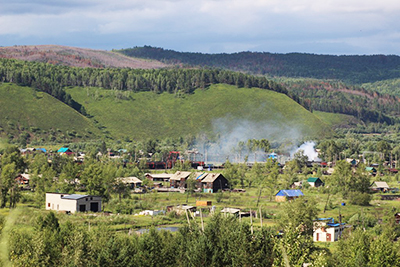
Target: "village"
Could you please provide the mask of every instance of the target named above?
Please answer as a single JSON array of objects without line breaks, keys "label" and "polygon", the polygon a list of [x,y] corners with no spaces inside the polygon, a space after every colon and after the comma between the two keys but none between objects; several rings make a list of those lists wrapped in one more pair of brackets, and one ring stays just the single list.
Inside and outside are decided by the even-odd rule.
[{"label": "village", "polygon": [[[243,188],[231,186],[229,174],[229,166],[225,165],[208,164],[202,161],[188,162],[189,167],[184,170],[178,170],[175,165],[183,167],[183,160],[176,155],[174,161],[169,160],[163,165],[171,168],[154,170],[154,162],[147,164],[137,176],[129,176],[113,177],[109,188],[113,192],[109,196],[90,194],[78,173],[68,181],[70,190],[63,192],[58,189],[45,193],[44,205],[46,210],[53,211],[62,214],[99,214],[95,216],[116,216],[127,212],[120,208],[117,215],[110,211],[111,206],[115,211],[115,204],[109,199],[114,194],[119,195],[120,201],[131,202],[128,206],[135,202],[146,202],[144,209],[130,209],[130,214],[146,223],[133,224],[127,228],[141,232],[149,226],[146,216],[152,219],[150,225],[154,225],[154,218],[168,216],[175,213],[177,217],[183,216],[181,221],[172,220],[171,225],[163,219],[159,222],[162,229],[172,229],[176,231],[183,222],[189,222],[201,216],[201,223],[207,223],[211,214],[217,212],[248,221],[252,228],[267,225],[277,225],[276,221],[279,216],[281,203],[288,202],[301,198],[317,200],[320,212],[313,220],[313,241],[318,242],[337,242],[345,230],[355,227],[352,223],[360,221],[351,220],[357,212],[357,204],[361,204],[371,211],[376,204],[382,212],[382,206],[397,208],[400,198],[399,190],[395,183],[391,182],[391,186],[380,178],[387,180],[383,175],[394,175],[398,173],[392,162],[384,162],[382,166],[375,164],[365,165],[359,159],[347,158],[341,162],[355,173],[361,165],[362,173],[368,181],[367,195],[371,196],[366,203],[353,203],[349,205],[345,199],[331,194],[324,181],[335,173],[336,163],[317,160],[303,162],[303,169],[297,171],[296,178],[292,184],[286,183],[286,187],[279,187],[279,181],[272,181],[273,186],[260,183],[256,186]],[[29,148],[19,150],[22,157],[44,155],[51,167],[52,159],[63,158],[77,166],[85,165],[85,153],[75,153],[67,147],[63,147],[54,152],[49,152],[44,148]],[[23,173],[19,173],[15,178],[15,182],[24,194],[34,194],[38,185],[38,176],[44,175],[27,170]],[[279,154],[271,153],[265,156],[266,162],[247,163],[245,167],[249,174],[264,164],[271,164],[277,173],[275,177],[284,175],[290,163],[282,164],[278,162]],[[123,157],[127,150],[109,151],[105,156],[99,152],[96,156],[97,160],[110,162],[121,165],[120,168],[129,168],[129,164]],[[396,223],[400,224],[400,212],[392,212],[392,216]],[[60,183],[59,178],[53,177],[53,183]],[[273,171],[267,169],[263,171],[267,175]],[[377,172],[384,167],[385,172]],[[257,198],[256,205],[252,198]],[[32,175],[36,177],[32,183]],[[330,217],[318,217],[322,215]],[[377,221],[383,219],[378,217]]]}]

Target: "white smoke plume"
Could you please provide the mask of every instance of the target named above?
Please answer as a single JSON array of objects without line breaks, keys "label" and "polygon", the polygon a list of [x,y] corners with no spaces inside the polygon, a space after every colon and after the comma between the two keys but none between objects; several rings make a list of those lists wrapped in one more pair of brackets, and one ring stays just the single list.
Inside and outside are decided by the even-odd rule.
[{"label": "white smoke plume", "polygon": [[297,148],[292,151],[291,154],[291,158],[293,158],[294,154],[300,150],[303,150],[305,155],[307,156],[309,161],[320,161],[320,158],[318,157],[318,153],[315,149],[315,142],[311,141],[307,141]]},{"label": "white smoke plume", "polygon": [[[227,118],[215,120],[213,124],[214,128],[214,132],[218,137],[215,143],[209,144],[204,140],[199,140],[196,146],[200,153],[204,154],[204,160],[208,162],[224,162],[228,160],[232,162],[243,162],[245,157],[248,156],[248,162],[261,161],[265,161],[267,157],[267,154],[260,150],[255,153],[248,150],[247,143],[248,139],[267,139],[270,143],[275,142],[285,142],[291,147],[303,137],[300,129],[293,127],[294,123],[282,123],[278,125],[276,122],[257,122],[246,120],[238,120]],[[238,142],[244,142],[245,144],[242,151],[238,151]]]}]

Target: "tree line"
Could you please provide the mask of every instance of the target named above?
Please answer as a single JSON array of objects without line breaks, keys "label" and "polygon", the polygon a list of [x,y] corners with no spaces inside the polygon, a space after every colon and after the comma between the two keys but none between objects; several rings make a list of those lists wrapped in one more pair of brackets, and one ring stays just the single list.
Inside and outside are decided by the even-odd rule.
[{"label": "tree line", "polygon": [[329,55],[321,55],[301,53],[292,53],[284,54],[261,52],[249,52],[209,54],[202,53],[180,52],[157,47],[145,46],[118,50],[116,51],[131,57],[135,57],[158,60],[170,64],[185,64],[191,66],[196,66],[220,68],[238,71],[243,71],[254,74],[259,74],[272,76],[295,77],[304,77],[322,79],[339,79],[351,84],[358,84],[396,78],[399,78],[400,57],[395,55],[372,55],[368,56],[364,55],[341,56]]},{"label": "tree line", "polygon": [[185,69],[181,68],[145,70],[141,69],[115,68],[98,69],[90,68],[81,68],[62,66],[36,62],[27,62],[10,59],[0,59],[0,81],[5,82],[10,82],[25,86],[33,87],[49,94],[69,105],[83,114],[85,114],[84,107],[72,99],[70,95],[65,92],[64,88],[70,86],[99,87],[107,89],[138,92],[143,91],[151,91],[155,93],[161,93],[166,92],[174,94],[191,93],[196,89],[200,88],[204,89],[211,84],[223,83],[247,88],[254,87],[270,90],[285,94],[297,102],[304,105],[301,99],[287,91],[283,86],[279,84],[260,76],[255,76],[242,73],[215,69]]}]

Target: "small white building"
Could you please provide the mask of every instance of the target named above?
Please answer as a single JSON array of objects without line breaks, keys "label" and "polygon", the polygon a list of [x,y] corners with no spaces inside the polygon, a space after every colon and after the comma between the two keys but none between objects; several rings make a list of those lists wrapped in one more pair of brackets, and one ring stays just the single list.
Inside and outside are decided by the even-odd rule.
[{"label": "small white building", "polygon": [[88,211],[95,212],[99,212],[102,210],[101,203],[102,200],[100,196],[95,196],[75,194],[50,193],[49,193],[46,193],[46,210],[51,210],[67,212],[74,213],[78,211],[83,212]]},{"label": "small white building", "polygon": [[338,240],[342,233],[344,228],[344,224],[342,223],[334,223],[333,218],[321,218],[314,221],[313,241],[318,242],[333,242],[338,241]]}]

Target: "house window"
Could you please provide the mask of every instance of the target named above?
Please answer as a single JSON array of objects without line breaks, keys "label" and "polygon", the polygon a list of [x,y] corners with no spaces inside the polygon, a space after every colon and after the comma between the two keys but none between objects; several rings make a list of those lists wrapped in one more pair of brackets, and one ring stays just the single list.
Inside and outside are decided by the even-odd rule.
[{"label": "house window", "polygon": [[93,197],[90,197],[90,200],[93,200]]},{"label": "house window", "polygon": [[86,198],[86,201],[88,201],[88,198]]},{"label": "house window", "polygon": [[48,203],[48,207],[52,206],[50,205],[52,204]]}]

